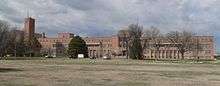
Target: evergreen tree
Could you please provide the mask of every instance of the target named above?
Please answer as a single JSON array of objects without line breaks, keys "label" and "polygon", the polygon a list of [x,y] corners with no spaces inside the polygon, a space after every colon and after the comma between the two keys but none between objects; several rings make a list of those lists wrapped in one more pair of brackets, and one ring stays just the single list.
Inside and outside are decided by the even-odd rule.
[{"label": "evergreen tree", "polygon": [[88,49],[85,41],[79,36],[74,36],[76,37],[73,37],[69,44],[68,51],[68,55],[69,53],[70,58],[77,58],[77,55],[80,54],[84,54],[84,57],[87,58],[88,58]]}]

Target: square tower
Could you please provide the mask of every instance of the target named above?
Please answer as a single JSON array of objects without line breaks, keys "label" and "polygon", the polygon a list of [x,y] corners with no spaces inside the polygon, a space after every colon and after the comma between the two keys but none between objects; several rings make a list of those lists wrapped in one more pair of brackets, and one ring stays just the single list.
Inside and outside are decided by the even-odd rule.
[{"label": "square tower", "polygon": [[24,28],[25,38],[29,40],[31,40],[35,35],[35,19],[34,19],[30,17],[26,18],[25,19]]}]

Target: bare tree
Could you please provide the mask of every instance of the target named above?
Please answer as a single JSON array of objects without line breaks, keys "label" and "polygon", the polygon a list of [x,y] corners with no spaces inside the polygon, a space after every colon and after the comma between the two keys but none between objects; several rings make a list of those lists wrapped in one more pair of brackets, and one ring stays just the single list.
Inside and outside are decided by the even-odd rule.
[{"label": "bare tree", "polygon": [[8,40],[9,34],[8,35],[9,29],[10,28],[8,23],[4,21],[1,21],[0,19],[0,57],[4,56],[2,55],[5,54],[6,50],[5,50],[8,44]]},{"label": "bare tree", "polygon": [[186,58],[183,56],[185,56],[185,52],[187,52],[193,49],[193,45],[194,46],[192,38],[194,37],[194,34],[192,32],[186,31],[179,32],[177,31],[172,31],[167,34],[167,39],[174,45],[175,45],[176,48],[177,46],[178,51],[181,55],[182,59]]},{"label": "bare tree", "polygon": [[120,38],[120,42],[121,40],[120,46],[121,44],[124,49],[125,47],[125,53],[127,60],[129,58],[128,54],[129,56],[129,43],[130,37],[129,39],[129,34],[128,30],[122,30],[120,31],[119,31],[118,35]]},{"label": "bare tree", "polygon": [[35,56],[39,56],[40,55],[40,51],[42,47],[42,46],[39,41],[38,41],[36,37],[34,37],[30,40],[29,40],[25,43],[27,48],[27,50],[25,52],[29,54],[29,57]]},{"label": "bare tree", "polygon": [[167,41],[171,43],[172,46],[173,44],[173,47],[177,47],[178,50],[177,55],[178,53],[177,58],[180,58],[179,46],[178,45],[180,42],[181,35],[180,37],[180,32],[176,31],[172,31],[168,33],[167,32],[166,38],[169,40]]},{"label": "bare tree", "polygon": [[18,30],[15,30],[18,28],[13,28],[13,30],[10,30],[9,35],[9,44],[7,49],[8,53],[11,53],[11,55],[13,51],[14,56],[17,57],[17,53],[20,57],[21,56],[24,54],[24,42],[23,44],[24,40],[24,33],[22,31]]},{"label": "bare tree", "polygon": [[128,29],[130,41],[129,42],[129,57],[133,59],[143,59],[143,50],[141,42],[141,39],[143,32],[142,33],[143,27],[138,24],[130,24]]},{"label": "bare tree", "polygon": [[144,49],[146,49],[155,50],[156,58],[156,59],[160,58],[159,51],[160,47],[164,46],[162,44],[162,43],[164,39],[163,35],[160,33],[160,30],[153,26],[151,26],[151,28],[146,30],[144,34],[144,47],[143,45]]}]

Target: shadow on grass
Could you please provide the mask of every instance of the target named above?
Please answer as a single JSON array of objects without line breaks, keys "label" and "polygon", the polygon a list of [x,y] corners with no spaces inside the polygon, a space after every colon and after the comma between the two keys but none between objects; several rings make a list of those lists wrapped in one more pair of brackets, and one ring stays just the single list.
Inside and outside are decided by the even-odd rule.
[{"label": "shadow on grass", "polygon": [[22,71],[24,70],[13,68],[0,68],[0,73],[9,72],[15,72]]}]

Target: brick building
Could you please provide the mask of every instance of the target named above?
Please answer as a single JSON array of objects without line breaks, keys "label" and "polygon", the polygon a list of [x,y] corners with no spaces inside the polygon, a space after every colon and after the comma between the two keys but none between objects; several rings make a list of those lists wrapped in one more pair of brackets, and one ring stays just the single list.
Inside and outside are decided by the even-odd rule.
[{"label": "brick building", "polygon": [[65,56],[67,54],[67,50],[69,42],[71,41],[72,37],[74,37],[74,34],[66,32],[67,33],[58,33],[58,36],[53,38],[49,38],[45,36],[45,33],[42,34],[42,37],[38,38],[38,40],[41,44],[42,46],[41,53],[44,54],[48,54],[58,56]]},{"label": "brick building", "polygon": [[[163,38],[160,44],[160,46],[158,50],[153,47],[153,43],[150,42],[147,46],[149,47],[145,49],[144,48],[144,53],[145,59],[151,59],[168,60],[176,60],[181,59],[181,53],[179,52],[178,51],[177,47],[172,43],[171,43],[166,39]],[[198,43],[200,49],[193,49],[185,53],[184,58],[187,59],[209,59],[213,60],[214,58],[215,51],[214,44],[214,37],[212,36],[195,36],[190,40],[193,40],[194,43]],[[118,32],[119,42],[119,46],[121,51],[123,55],[126,53],[126,49],[124,41],[126,41],[129,39],[127,38],[129,34],[126,30],[121,30]],[[143,37],[142,40],[143,43],[145,39],[146,40],[147,39]]]},{"label": "brick building", "polygon": [[35,35],[35,19],[34,19],[30,17],[26,18],[25,19],[24,26],[23,30],[25,35],[26,40],[31,40]]},{"label": "brick building", "polygon": [[119,40],[117,36],[112,36],[110,37],[89,37],[83,38],[87,45],[88,49],[88,53],[89,57],[95,57],[99,58],[103,56],[111,56],[115,54],[115,52],[120,52],[117,50],[121,49],[119,47]]},{"label": "brick building", "polygon": [[[89,57],[93,57],[100,58],[103,56],[110,56],[116,58],[120,57],[124,57],[125,58],[126,51],[126,47],[124,46],[126,39],[125,37],[129,34],[126,30],[120,30],[117,35],[106,37],[85,37],[83,38],[86,43],[88,47],[88,51]],[[75,34],[69,33],[58,33],[57,37],[51,38],[53,37],[46,37],[45,33],[39,34],[40,33],[35,33],[35,21],[34,19],[29,17],[25,19],[24,30],[25,33],[27,38],[30,39],[34,36],[37,37],[42,46],[41,53],[44,54],[49,54],[59,56],[65,56],[67,55],[67,51],[68,45],[74,35]],[[198,59],[197,56],[200,59],[214,59],[214,55],[215,51],[214,46],[214,37],[212,36],[196,36],[191,40],[196,40],[194,41],[200,43],[203,48],[202,50],[192,50],[186,53],[185,55],[186,59]],[[165,40],[160,45],[164,45],[158,49],[160,50],[155,50],[154,48],[144,49],[144,53],[145,59],[153,59],[168,60],[172,60],[181,59],[180,54],[177,49],[173,44],[166,41],[166,39],[162,39]],[[144,40],[144,38],[141,39]]]},{"label": "brick building", "polygon": [[[104,55],[109,55],[116,58],[121,56],[125,58],[126,51],[126,47],[123,44],[123,40],[120,36],[120,31],[119,34],[117,36],[107,37],[94,37],[84,38],[88,46],[89,52],[89,56],[92,57],[101,57]],[[185,59],[214,59],[214,55],[215,51],[214,46],[214,37],[212,36],[194,36],[192,40],[199,43],[202,48],[203,49],[197,50],[197,49],[189,51],[185,53]],[[164,39],[164,41],[160,44],[163,46],[158,49],[160,50],[157,50],[153,48],[145,49],[144,52],[145,59],[150,59],[169,60],[176,60],[181,59],[181,55],[177,48],[171,43],[167,42],[168,41]],[[144,38],[141,39],[144,40]]]},{"label": "brick building", "polygon": [[[186,58],[184,59],[214,59],[214,41],[213,36],[196,36],[191,39],[196,43],[196,42],[199,43],[199,47],[201,48],[196,49],[196,48],[189,51],[185,53],[184,57]],[[156,50],[155,48],[146,49],[144,53],[146,59],[155,59],[168,60],[172,60],[181,59],[181,53],[177,51],[179,50],[177,48],[174,44],[167,42],[165,39],[165,41],[161,43],[161,46],[163,46],[158,49],[160,50]]]}]

